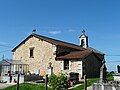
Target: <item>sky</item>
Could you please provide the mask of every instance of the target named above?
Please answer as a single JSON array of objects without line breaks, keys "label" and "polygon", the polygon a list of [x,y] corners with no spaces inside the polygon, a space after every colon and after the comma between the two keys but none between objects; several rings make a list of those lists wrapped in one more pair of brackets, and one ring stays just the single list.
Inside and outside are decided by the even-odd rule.
[{"label": "sky", "polygon": [[6,59],[12,59],[12,55],[11,50],[16,46],[23,40],[32,33],[32,30],[35,29],[37,30],[36,33],[45,36],[75,44],[79,45],[79,36],[80,36],[83,29],[86,31],[86,34],[89,38],[89,46],[101,51],[105,53],[105,58],[108,72],[109,71],[115,71],[116,69],[116,65],[120,64],[120,1],[118,0],[0,0],[0,59],[1,61],[4,55],[5,60]]}]

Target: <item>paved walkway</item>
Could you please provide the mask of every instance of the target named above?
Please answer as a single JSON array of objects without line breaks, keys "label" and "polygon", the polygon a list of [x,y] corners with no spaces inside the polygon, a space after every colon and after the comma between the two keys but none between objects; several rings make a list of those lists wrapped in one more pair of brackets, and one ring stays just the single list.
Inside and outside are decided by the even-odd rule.
[{"label": "paved walkway", "polygon": [[[88,88],[87,86],[87,90],[93,90],[92,87],[93,86],[89,86]],[[70,89],[75,88],[76,87],[82,84],[78,84],[73,87],[68,88]]]},{"label": "paved walkway", "polygon": [[14,83],[9,83],[11,84],[4,83],[0,83],[0,89],[7,88],[5,87],[11,86],[16,84]]},{"label": "paved walkway", "polygon": [[86,88],[88,89],[86,90],[92,90],[92,86],[90,86]]}]

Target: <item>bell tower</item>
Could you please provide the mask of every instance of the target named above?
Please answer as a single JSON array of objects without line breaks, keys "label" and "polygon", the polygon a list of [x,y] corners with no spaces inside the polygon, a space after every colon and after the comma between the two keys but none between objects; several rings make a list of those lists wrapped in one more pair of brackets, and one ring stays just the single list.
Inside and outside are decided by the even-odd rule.
[{"label": "bell tower", "polygon": [[80,41],[80,46],[84,48],[87,48],[88,46],[88,36],[85,35],[85,30],[83,30],[82,33],[83,34],[79,37]]}]

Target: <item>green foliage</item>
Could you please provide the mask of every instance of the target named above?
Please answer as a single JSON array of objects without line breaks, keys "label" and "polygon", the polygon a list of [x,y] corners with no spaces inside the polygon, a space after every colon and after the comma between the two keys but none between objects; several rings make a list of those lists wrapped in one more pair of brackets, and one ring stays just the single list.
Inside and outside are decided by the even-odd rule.
[{"label": "green foliage", "polygon": [[91,78],[93,79],[89,79],[87,82],[87,86],[90,86],[94,83],[100,82],[98,81],[101,79],[97,78]]},{"label": "green foliage", "polygon": [[107,76],[106,77],[107,81],[113,81],[114,80],[113,73],[114,75],[114,71],[110,71],[112,72],[107,72]]},{"label": "green foliage", "polygon": [[113,76],[109,76],[108,78],[107,76],[107,81],[113,81],[114,79],[114,77]]},{"label": "green foliage", "polygon": [[60,75],[56,76],[58,75],[52,74],[49,78],[49,83],[48,81],[49,86],[50,86],[55,90],[60,90],[66,88],[68,85],[67,76],[66,78],[65,74],[60,73]]},{"label": "green foliage", "polygon": [[110,71],[112,72],[107,72],[107,77],[112,76],[114,73],[114,71]]},{"label": "green foliage", "polygon": [[3,83],[3,80],[0,80],[0,83]]}]

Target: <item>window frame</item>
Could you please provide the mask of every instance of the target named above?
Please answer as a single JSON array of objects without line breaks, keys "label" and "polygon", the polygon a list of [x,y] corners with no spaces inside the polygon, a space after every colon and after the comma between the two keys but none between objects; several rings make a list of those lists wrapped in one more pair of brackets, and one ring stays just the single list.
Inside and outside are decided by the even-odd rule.
[{"label": "window frame", "polygon": [[85,45],[85,40],[83,38],[81,41],[81,46],[84,47]]},{"label": "window frame", "polygon": [[69,70],[71,68],[69,67],[70,63],[69,60],[64,60],[63,65],[63,69],[65,70]]},{"label": "window frame", "polygon": [[34,58],[34,47],[30,47],[32,48],[29,48],[29,56],[30,58]]}]

